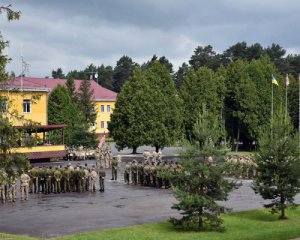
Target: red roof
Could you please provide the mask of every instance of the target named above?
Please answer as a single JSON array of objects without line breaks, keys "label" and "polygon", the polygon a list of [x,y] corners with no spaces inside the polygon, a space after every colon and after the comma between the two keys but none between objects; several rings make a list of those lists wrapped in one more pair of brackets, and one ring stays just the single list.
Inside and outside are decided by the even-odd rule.
[{"label": "red roof", "polygon": [[[23,88],[45,89],[49,89],[50,92],[59,84],[63,86],[66,82],[66,79],[41,78],[23,77]],[[114,92],[101,86],[94,81],[90,81],[91,85],[91,88],[94,89],[93,99],[96,100],[116,100],[117,95],[118,94]],[[16,78],[8,84],[9,86],[14,87],[20,88],[21,86],[21,78]],[[74,80],[74,82],[76,90],[78,90],[80,86],[80,84],[82,80]]]}]

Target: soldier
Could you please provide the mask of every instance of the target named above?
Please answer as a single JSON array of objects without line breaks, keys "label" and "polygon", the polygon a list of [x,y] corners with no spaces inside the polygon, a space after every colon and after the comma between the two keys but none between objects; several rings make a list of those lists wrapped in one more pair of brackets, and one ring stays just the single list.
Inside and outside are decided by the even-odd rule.
[{"label": "soldier", "polygon": [[134,159],[131,166],[131,171],[132,181],[134,185],[137,185],[137,182],[138,178],[137,180],[138,172],[138,166],[136,160]]},{"label": "soldier", "polygon": [[112,178],[111,180],[117,181],[117,173],[118,163],[116,157],[113,157],[113,159],[111,163],[112,171]]},{"label": "soldier", "polygon": [[21,175],[20,179],[21,181],[21,185],[20,183],[21,189],[21,200],[28,200],[29,186],[30,179],[29,175],[24,172]]},{"label": "soldier", "polygon": [[100,188],[99,191],[104,192],[105,188],[104,183],[104,181],[106,174],[104,169],[103,166],[100,166],[99,173],[98,172],[99,180],[99,184]]},{"label": "soldier", "polygon": [[112,155],[111,152],[110,147],[108,146],[106,150],[105,159],[106,168],[112,167],[111,166]]},{"label": "soldier", "polygon": [[69,170],[71,174],[70,174],[71,176],[69,180],[70,182],[70,191],[75,191],[75,180],[74,167],[70,164],[72,163],[68,163],[68,170]]},{"label": "soldier", "polygon": [[6,180],[7,176],[6,172],[2,169],[0,169],[0,198],[4,204],[6,199],[5,190]]},{"label": "soldier", "polygon": [[150,186],[151,181],[150,180],[150,170],[151,172],[150,166],[147,160],[145,163],[144,170],[145,184],[146,186]]},{"label": "soldier", "polygon": [[64,175],[64,169],[62,165],[59,166],[59,170],[61,173],[61,177],[62,175],[60,183],[61,191],[62,193],[66,192],[65,185],[65,180],[66,182]]},{"label": "soldier", "polygon": [[150,167],[150,184],[152,187],[156,187],[156,167],[154,163],[153,161]]},{"label": "soldier", "polygon": [[9,201],[12,202],[16,202],[16,198],[17,184],[18,176],[16,172],[14,172],[14,174],[10,176],[9,181],[8,179],[9,187]]},{"label": "soldier", "polygon": [[53,173],[51,165],[49,168],[46,168],[45,175],[45,194],[50,194],[52,191],[52,185]]},{"label": "soldier", "polygon": [[95,168],[93,165],[92,170],[90,174],[91,182],[91,190],[92,192],[96,192],[96,183],[98,174],[97,173],[95,170]]},{"label": "soldier", "polygon": [[85,163],[84,172],[85,173],[84,178],[84,189],[85,191],[89,191],[90,179],[90,171],[88,167],[87,163]]},{"label": "soldier", "polygon": [[31,180],[30,181],[29,185],[30,191],[28,192],[33,193],[38,193],[38,170],[34,167],[33,167],[29,170],[28,174]]},{"label": "soldier", "polygon": [[131,165],[130,167],[131,163],[129,162],[127,163],[126,164],[124,170],[124,180],[125,184],[129,184],[130,182],[130,177]]},{"label": "soldier", "polygon": [[144,166],[140,160],[138,163],[138,168],[137,166],[138,170],[138,183],[141,185],[145,184],[144,183]]},{"label": "soldier", "polygon": [[60,193],[61,191],[61,184],[62,174],[59,168],[60,167],[56,167],[56,168],[53,175],[54,175],[54,193]]},{"label": "soldier", "polygon": [[45,189],[46,179],[45,181],[46,174],[46,170],[44,166],[43,167],[42,169],[40,166],[37,172],[38,178],[38,192],[42,191],[40,192],[45,193]]}]

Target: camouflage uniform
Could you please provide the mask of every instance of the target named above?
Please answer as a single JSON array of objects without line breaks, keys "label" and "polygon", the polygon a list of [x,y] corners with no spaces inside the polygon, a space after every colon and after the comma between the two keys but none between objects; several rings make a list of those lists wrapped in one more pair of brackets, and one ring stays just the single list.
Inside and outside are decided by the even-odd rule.
[{"label": "camouflage uniform", "polygon": [[6,199],[5,188],[7,175],[5,171],[2,169],[0,169],[0,198],[4,204]]},{"label": "camouflage uniform", "polygon": [[100,167],[98,175],[99,177],[99,182],[100,190],[98,191],[104,191],[105,187],[104,183],[105,175],[106,175],[105,171],[101,165]]},{"label": "camouflage uniform", "polygon": [[35,168],[31,168],[33,169],[29,170],[28,174],[31,180],[30,181],[29,185],[30,189],[30,193],[38,193],[38,170]]},{"label": "camouflage uniform", "polygon": [[21,200],[28,200],[29,186],[30,179],[29,175],[28,175],[25,173],[23,173],[20,178],[21,182]]},{"label": "camouflage uniform", "polygon": [[9,200],[10,202],[14,202],[16,201],[16,197],[17,185],[18,176],[16,174],[12,176],[11,176],[8,181],[9,183]]},{"label": "camouflage uniform", "polygon": [[140,161],[138,164],[138,182],[140,185],[144,185],[144,166]]},{"label": "camouflage uniform", "polygon": [[96,183],[98,174],[97,173],[93,167],[92,170],[90,174],[91,184],[91,191],[94,192],[96,191]]},{"label": "camouflage uniform", "polygon": [[56,193],[60,193],[61,191],[61,184],[62,174],[58,167],[57,166],[56,171],[55,169],[53,176],[54,174],[54,192]]},{"label": "camouflage uniform", "polygon": [[90,177],[90,171],[86,163],[84,170],[85,175],[84,176],[84,189],[85,191],[89,191]]},{"label": "camouflage uniform", "polygon": [[128,163],[125,165],[124,172],[124,182],[127,184],[131,183],[130,182],[130,163]]},{"label": "camouflage uniform", "polygon": [[111,180],[117,181],[117,173],[118,163],[116,158],[114,157],[111,163],[112,171],[112,178]]},{"label": "camouflage uniform", "polygon": [[41,191],[43,193],[47,192],[45,191],[46,187],[45,188],[46,182],[46,172],[45,168],[39,168],[37,172],[38,178],[38,192]]},{"label": "camouflage uniform", "polygon": [[72,171],[67,167],[66,166],[63,172],[64,186],[64,191],[67,192],[71,192],[71,186],[70,184],[72,175]]},{"label": "camouflage uniform", "polygon": [[45,194],[50,194],[52,191],[52,186],[53,174],[52,167],[48,168],[47,168],[45,172]]},{"label": "camouflage uniform", "polygon": [[135,159],[134,161],[133,159],[133,162],[131,168],[132,183],[135,185],[137,185],[138,181],[137,176],[138,178],[138,166]]}]

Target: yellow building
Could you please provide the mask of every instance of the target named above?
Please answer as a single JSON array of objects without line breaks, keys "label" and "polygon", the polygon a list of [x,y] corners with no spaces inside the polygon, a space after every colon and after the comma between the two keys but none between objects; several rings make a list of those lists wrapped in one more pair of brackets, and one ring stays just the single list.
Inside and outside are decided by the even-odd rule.
[{"label": "yellow building", "polygon": [[[92,97],[95,102],[97,113],[97,118],[95,123],[93,127],[97,135],[109,135],[109,132],[107,128],[108,124],[110,120],[110,116],[115,106],[116,96],[117,98],[117,93],[102,87],[94,81],[90,81],[91,85],[91,89],[93,89],[94,93]],[[66,84],[66,80],[64,79],[37,78],[26,77],[22,78],[16,78],[14,82],[15,85],[21,85],[21,79],[23,87],[41,89],[48,90],[48,96],[52,90],[59,84],[63,86]],[[80,88],[81,80],[74,80],[76,91]],[[47,117],[47,110],[46,115]]]},{"label": "yellow building", "polygon": [[[64,140],[63,137],[66,125],[48,125],[48,121],[47,100],[50,93],[58,84],[65,85],[66,81],[65,79],[33,78],[26,77],[22,78],[17,78],[7,84],[0,87],[0,96],[7,98],[7,116],[10,116],[15,113],[22,118],[11,118],[12,124],[18,128],[25,128],[26,122],[31,121],[38,123],[39,125],[35,131],[27,130],[30,135],[34,135],[38,138],[42,140],[39,146],[28,149],[21,146],[14,151],[29,153],[29,158],[31,159],[59,157],[64,154],[65,156],[65,147],[63,144],[54,146],[47,142],[47,132],[58,129],[62,129],[62,144]],[[91,80],[91,87],[94,91],[93,98],[97,112],[97,118],[93,127],[97,135],[109,135],[108,127],[108,123],[110,120],[110,116],[114,108],[117,95],[116,93],[102,87],[95,82]],[[80,86],[81,80],[74,80],[75,88],[78,90]]]}]

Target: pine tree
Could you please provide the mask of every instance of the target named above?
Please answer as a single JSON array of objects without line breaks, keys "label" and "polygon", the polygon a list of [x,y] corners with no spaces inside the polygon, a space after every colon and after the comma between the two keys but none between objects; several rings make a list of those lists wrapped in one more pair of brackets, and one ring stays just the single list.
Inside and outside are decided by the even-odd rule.
[{"label": "pine tree", "polygon": [[[199,118],[193,129],[197,132],[195,142],[187,144],[186,151],[180,155],[180,163],[182,167],[174,174],[170,174],[170,180],[172,184],[172,190],[178,202],[171,207],[179,211],[184,216],[180,219],[171,218],[171,222],[176,226],[187,230],[191,230],[195,229],[199,231],[208,230],[222,230],[222,220],[219,215],[225,212],[226,208],[218,204],[216,201],[223,201],[227,200],[228,194],[235,186],[234,182],[224,179],[223,175],[224,167],[222,159],[225,153],[223,146],[219,144],[219,137],[223,134],[220,131],[219,124],[215,124],[211,125],[210,119],[207,118],[208,114],[205,110],[200,114]],[[210,130],[206,132],[201,132],[208,125]],[[211,116],[211,119],[217,119],[217,117]]]},{"label": "pine tree", "polygon": [[78,104],[80,110],[84,117],[86,122],[90,125],[92,125],[96,120],[97,114],[95,106],[95,104],[92,100],[92,97],[94,93],[94,91],[95,90],[91,89],[91,85],[90,80],[82,80],[80,86],[78,93],[78,99],[79,97]]},{"label": "pine tree", "polygon": [[271,208],[273,213],[279,213],[279,219],[283,219],[287,218],[285,211],[289,206],[295,206],[294,201],[295,195],[300,192],[300,172],[299,143],[298,134],[296,134],[290,122],[289,118],[285,118],[283,112],[277,112],[274,116],[272,128],[268,127],[264,128],[259,139],[259,149],[255,157],[255,161],[257,165],[258,176],[256,178],[253,184],[253,188],[256,193],[258,193],[265,199],[271,200],[271,203],[265,205],[266,208]]}]

